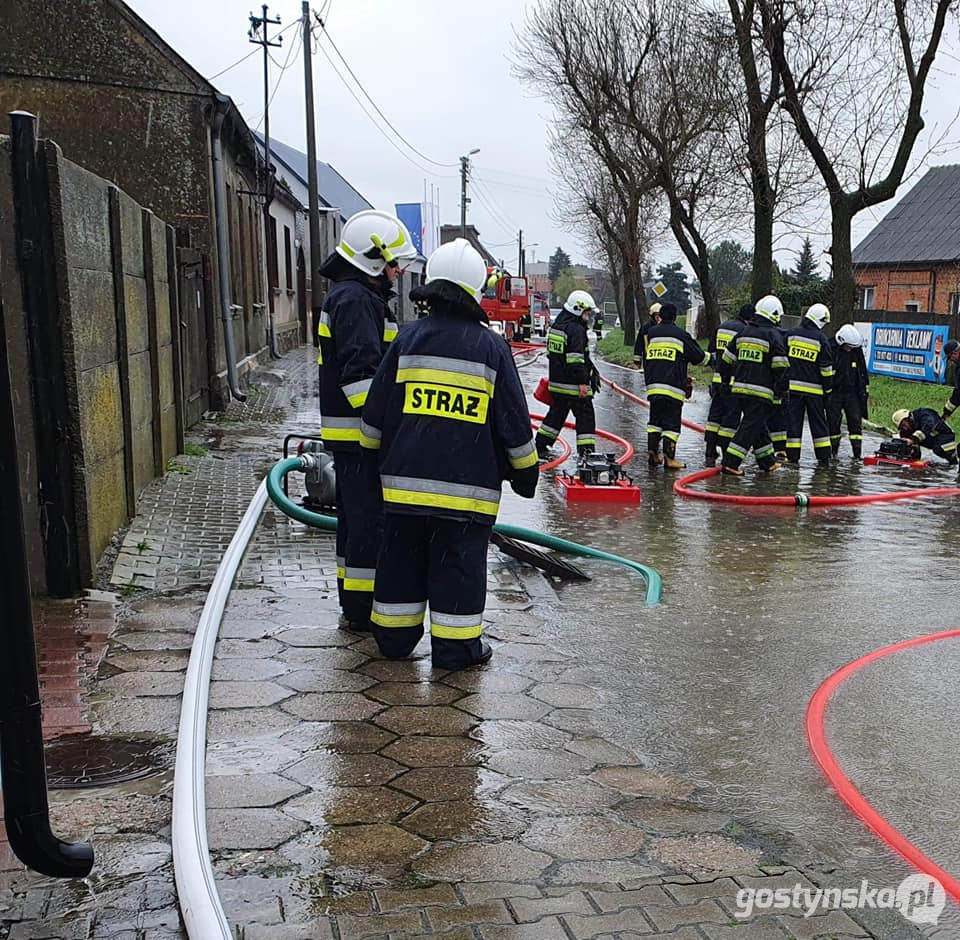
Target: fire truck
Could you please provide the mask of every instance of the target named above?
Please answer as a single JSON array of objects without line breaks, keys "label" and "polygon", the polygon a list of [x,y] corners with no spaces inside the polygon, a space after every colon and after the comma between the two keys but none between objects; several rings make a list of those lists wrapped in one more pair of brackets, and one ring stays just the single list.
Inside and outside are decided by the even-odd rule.
[{"label": "fire truck", "polygon": [[487,267],[488,279],[499,275],[492,285],[484,289],[481,301],[481,306],[494,326],[499,325],[507,341],[527,342],[530,338],[531,326],[531,308],[526,277],[500,273],[496,267]]}]

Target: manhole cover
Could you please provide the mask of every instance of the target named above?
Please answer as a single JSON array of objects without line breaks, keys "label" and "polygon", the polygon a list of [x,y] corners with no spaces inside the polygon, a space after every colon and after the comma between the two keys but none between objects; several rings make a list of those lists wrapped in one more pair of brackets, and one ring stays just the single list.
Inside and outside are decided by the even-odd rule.
[{"label": "manhole cover", "polygon": [[144,738],[117,736],[96,736],[88,733],[65,736],[47,744],[45,749],[48,783],[50,789],[90,788],[154,776],[168,769],[173,763],[174,749],[172,744]]}]

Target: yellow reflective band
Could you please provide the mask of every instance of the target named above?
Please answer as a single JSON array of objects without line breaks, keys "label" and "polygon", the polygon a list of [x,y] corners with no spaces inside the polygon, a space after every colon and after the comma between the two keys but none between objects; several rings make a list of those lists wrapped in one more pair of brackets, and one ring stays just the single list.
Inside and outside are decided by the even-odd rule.
[{"label": "yellow reflective band", "polygon": [[383,341],[387,343],[393,342],[396,338],[398,334],[398,329],[388,328],[385,326],[383,334]]},{"label": "yellow reflective band", "polygon": [[389,615],[380,613],[373,611],[370,617],[371,621],[379,626],[387,628],[398,628],[420,626],[423,622],[424,618],[424,614],[396,615]]},{"label": "yellow reflective band", "polygon": [[341,580],[345,578],[345,567],[341,566],[337,566],[336,572],[337,578]]},{"label": "yellow reflective band", "polygon": [[483,632],[483,627],[482,622],[470,627],[451,627],[431,622],[431,635],[439,638],[456,639],[471,639],[481,636]]},{"label": "yellow reflective band", "polygon": [[535,451],[521,458],[508,458],[512,468],[517,469],[524,469],[536,465],[539,459],[537,454]]},{"label": "yellow reflective band", "polygon": [[406,368],[397,370],[396,377],[396,383],[419,382],[451,386],[458,388],[482,391],[492,398],[495,390],[495,384],[481,375],[472,375],[461,372],[424,368]]},{"label": "yellow reflective band", "polygon": [[361,431],[360,433],[359,442],[361,446],[367,449],[374,450],[380,449],[381,445],[381,441],[379,438],[369,437]]},{"label": "yellow reflective band", "polygon": [[359,579],[345,578],[344,576],[343,585],[344,590],[358,592],[367,592],[372,593],[374,590],[374,580]]},{"label": "yellow reflective band", "polygon": [[433,384],[408,382],[405,387],[404,414],[411,414],[453,419],[473,423],[486,424],[490,398],[484,393],[462,390]]},{"label": "yellow reflective band", "polygon": [[398,504],[451,509],[472,512],[496,517],[500,505],[496,502],[473,498],[453,496],[442,494],[407,490],[395,489],[384,487],[383,496],[385,501]]},{"label": "yellow reflective band", "polygon": [[341,251],[345,253],[349,257],[354,257],[356,253],[346,242],[342,241],[339,246]]},{"label": "yellow reflective band", "polygon": [[324,441],[346,441],[359,442],[361,437],[361,432],[359,428],[341,428],[321,427],[321,436]]},{"label": "yellow reflective band", "polygon": [[365,404],[368,393],[367,391],[363,391],[346,397],[350,405],[355,408],[360,408]]},{"label": "yellow reflective band", "polygon": [[319,365],[323,365],[323,359],[322,350],[318,350],[317,363]]},{"label": "yellow reflective band", "polygon": [[321,337],[330,338],[332,337],[332,333],[328,324],[327,324],[322,321],[319,321],[317,329],[318,335]]}]

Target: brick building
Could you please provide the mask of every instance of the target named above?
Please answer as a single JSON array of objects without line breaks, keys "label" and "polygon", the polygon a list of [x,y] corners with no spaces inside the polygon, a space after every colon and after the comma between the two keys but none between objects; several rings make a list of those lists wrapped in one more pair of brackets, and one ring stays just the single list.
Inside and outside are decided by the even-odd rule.
[{"label": "brick building", "polygon": [[853,251],[853,258],[862,320],[890,319],[895,314],[908,314],[907,319],[918,316],[926,322],[936,317],[950,318],[955,326],[960,318],[960,164],[932,167],[921,179]]}]

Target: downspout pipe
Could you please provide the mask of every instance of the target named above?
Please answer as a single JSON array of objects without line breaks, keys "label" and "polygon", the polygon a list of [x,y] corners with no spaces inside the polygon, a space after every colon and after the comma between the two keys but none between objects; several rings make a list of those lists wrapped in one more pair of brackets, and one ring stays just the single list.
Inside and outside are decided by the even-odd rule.
[{"label": "downspout pipe", "polygon": [[10,847],[19,860],[29,868],[47,876],[63,878],[84,878],[91,870],[95,854],[88,843],[66,843],[53,834],[50,827],[39,690],[29,574],[27,566],[14,410],[3,313],[0,307],[0,516],[4,523],[0,528],[0,610],[4,611],[0,631],[3,653],[0,657],[0,776],[2,786],[4,819]]},{"label": "downspout pipe", "polygon": [[221,137],[224,121],[231,101],[225,96],[216,94],[212,130],[212,158],[214,190],[214,205],[221,317],[223,325],[228,384],[231,395],[240,402],[246,401],[246,395],[240,391],[236,364],[237,360],[232,321],[232,302],[230,292],[229,250],[228,245],[225,186]]}]

